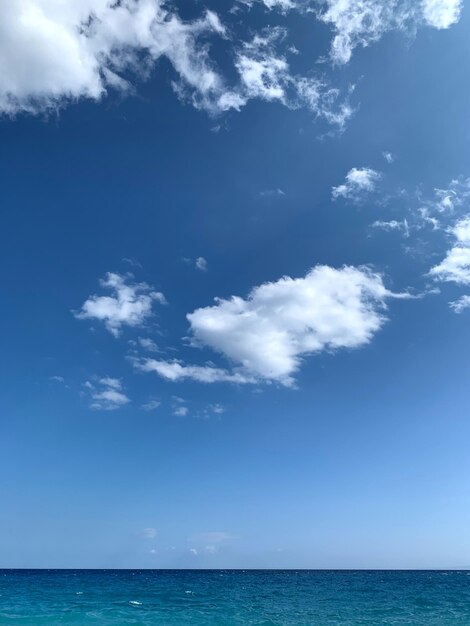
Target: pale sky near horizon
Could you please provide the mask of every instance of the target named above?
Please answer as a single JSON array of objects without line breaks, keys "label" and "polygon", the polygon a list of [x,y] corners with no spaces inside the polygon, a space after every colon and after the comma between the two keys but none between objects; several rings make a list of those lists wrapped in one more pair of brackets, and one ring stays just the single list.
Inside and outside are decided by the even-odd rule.
[{"label": "pale sky near horizon", "polygon": [[98,0],[16,0],[0,7],[1,255],[2,278],[0,468],[0,567],[163,567],[457,568],[470,566],[469,422],[470,268],[470,15],[460,0],[232,0],[228,1]]}]

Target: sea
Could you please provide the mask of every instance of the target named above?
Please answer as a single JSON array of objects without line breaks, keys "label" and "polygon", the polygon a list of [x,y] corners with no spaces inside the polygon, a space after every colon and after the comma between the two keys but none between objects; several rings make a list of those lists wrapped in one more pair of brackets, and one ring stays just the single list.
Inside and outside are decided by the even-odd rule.
[{"label": "sea", "polygon": [[0,624],[45,625],[65,624],[82,625],[152,625],[231,626],[235,625],[286,626],[470,626],[470,571],[417,571],[229,570],[0,570]]}]

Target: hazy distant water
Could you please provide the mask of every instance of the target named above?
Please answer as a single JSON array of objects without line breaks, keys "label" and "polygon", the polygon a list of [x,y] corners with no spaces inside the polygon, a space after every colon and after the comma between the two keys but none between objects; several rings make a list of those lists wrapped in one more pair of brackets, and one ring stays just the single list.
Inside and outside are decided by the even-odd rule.
[{"label": "hazy distant water", "polygon": [[465,572],[263,571],[124,571],[120,570],[96,571],[77,570],[61,571],[23,571],[0,570],[0,624],[48,625],[59,624],[114,624],[217,626],[245,625],[314,626],[425,626],[470,625],[470,573]]}]

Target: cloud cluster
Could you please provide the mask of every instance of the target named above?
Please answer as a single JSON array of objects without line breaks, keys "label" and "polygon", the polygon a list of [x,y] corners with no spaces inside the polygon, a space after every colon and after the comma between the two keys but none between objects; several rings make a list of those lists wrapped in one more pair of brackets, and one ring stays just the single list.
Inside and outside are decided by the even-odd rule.
[{"label": "cloud cluster", "polygon": [[[178,96],[211,113],[218,113],[243,107],[251,99],[276,100],[292,108],[305,106],[332,124],[342,125],[352,112],[346,103],[336,104],[339,93],[318,80],[291,75],[287,60],[274,49],[281,31],[276,28],[266,30],[264,34],[254,36],[250,42],[235,41],[214,11],[206,11],[198,18],[188,21],[182,20],[168,2],[161,0],[82,0],[78,2],[64,2],[60,0],[23,0],[0,4],[0,113],[14,115],[20,112],[35,113],[54,109],[81,98],[98,100],[111,90],[131,93],[134,83],[149,78],[160,58],[168,59],[174,70],[173,86]],[[231,86],[212,58],[208,41],[212,38],[229,40],[238,80]]]},{"label": "cloud cluster", "polygon": [[122,407],[130,402],[130,399],[123,393],[121,380],[109,377],[101,378],[97,383],[86,382],[85,387],[90,391],[92,400],[90,407],[96,410],[114,410]]},{"label": "cloud cluster", "polygon": [[347,174],[344,183],[338,186],[332,188],[332,196],[335,200],[340,197],[357,201],[361,198],[363,194],[374,191],[377,183],[381,177],[380,173],[370,168],[352,168]]},{"label": "cloud cluster", "polygon": [[103,322],[108,331],[116,337],[120,334],[122,326],[138,327],[143,325],[152,314],[152,306],[154,302],[166,303],[164,295],[160,292],[155,292],[147,283],[134,283],[132,274],[121,275],[116,273],[108,273],[100,282],[102,287],[111,291],[112,295],[104,296],[92,295],[84,302],[80,310],[74,314],[77,319],[93,319]]},{"label": "cloud cluster", "polygon": [[462,5],[461,0],[424,0],[420,2],[413,0],[319,0],[318,4],[322,7],[319,13],[319,18],[333,27],[335,34],[331,45],[330,54],[333,61],[338,64],[345,64],[350,60],[354,49],[358,47],[365,47],[379,40],[389,30],[400,30],[405,31],[417,25],[425,24],[438,29],[444,29],[448,28],[459,20]]},{"label": "cloud cluster", "polygon": [[12,114],[22,111],[35,112],[60,105],[65,101],[85,97],[97,100],[110,88],[128,90],[130,86],[125,76],[130,73],[144,78],[159,58],[166,57],[172,64],[180,80],[193,89],[195,104],[202,106],[221,90],[221,79],[212,67],[207,48],[200,39],[211,34],[223,36],[225,31],[216,15],[208,11],[199,19],[186,23],[167,8],[164,0],[123,0],[119,2],[108,0],[81,0],[77,2],[64,2],[60,0],[24,0],[20,2],[2,3],[0,10],[0,111]]},{"label": "cloud cluster", "polygon": [[328,122],[342,129],[353,112],[347,101],[338,102],[340,94],[338,90],[328,87],[325,82],[317,78],[300,76],[292,73],[286,57],[278,51],[279,44],[286,38],[286,31],[278,27],[265,29],[262,34],[256,34],[251,41],[242,43],[236,55],[235,66],[240,77],[239,97],[242,104],[253,98],[269,101],[277,101],[292,109],[306,107],[318,116],[323,118]]}]

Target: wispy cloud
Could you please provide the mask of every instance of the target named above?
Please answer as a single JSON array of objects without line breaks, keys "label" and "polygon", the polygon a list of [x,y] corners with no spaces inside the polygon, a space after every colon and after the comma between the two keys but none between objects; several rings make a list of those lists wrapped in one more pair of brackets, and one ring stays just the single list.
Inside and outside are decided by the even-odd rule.
[{"label": "wispy cloud", "polygon": [[179,406],[174,406],[172,411],[174,416],[180,417],[184,417],[188,414],[189,410],[187,406],[181,405]]},{"label": "wispy cloud", "polygon": [[60,383],[64,383],[65,381],[64,377],[56,375],[54,375],[49,377],[49,380],[54,381]]},{"label": "wispy cloud", "polygon": [[122,384],[119,379],[109,377],[105,377],[93,382],[87,381],[84,386],[88,389],[91,395],[91,400],[90,408],[97,410],[106,410],[108,411],[115,410],[124,406],[130,402],[130,400],[123,391]]},{"label": "wispy cloud", "polygon": [[156,528],[152,527],[148,527],[143,529],[142,528],[141,534],[143,538],[148,539],[152,539],[156,538],[157,534],[157,532]]},{"label": "wispy cloud", "polygon": [[161,403],[159,400],[154,399],[150,399],[141,406],[142,409],[146,411],[152,411],[160,407]]},{"label": "wispy cloud", "polygon": [[387,231],[401,231],[405,237],[409,237],[410,233],[409,225],[406,218],[401,221],[393,220],[385,221],[387,220],[377,220],[373,222],[371,226],[376,229]]},{"label": "wispy cloud", "polygon": [[260,197],[272,197],[279,196],[281,197],[286,195],[284,191],[283,190],[279,188],[274,188],[276,189],[267,189],[259,192]]},{"label": "wispy cloud", "polygon": [[466,309],[470,308],[470,296],[468,295],[464,295],[457,300],[450,303],[450,306],[453,311],[457,313],[461,313]]},{"label": "wispy cloud", "polygon": [[143,337],[138,337],[137,341],[140,347],[149,352],[159,352],[159,349],[155,341],[149,338]]},{"label": "wispy cloud", "polygon": [[[36,113],[58,109],[80,99],[100,100],[110,93],[132,94],[139,83],[150,78],[162,57],[168,61],[172,69],[171,85],[179,98],[214,115],[231,110],[240,110],[252,99],[280,102],[290,108],[306,107],[330,124],[343,127],[351,112],[349,106],[340,100],[338,91],[329,87],[323,80],[293,74],[283,53],[275,48],[282,38],[279,27],[272,27],[254,35],[250,41],[243,41],[240,35],[234,37],[235,22],[228,27],[214,11],[206,10],[192,20],[182,20],[175,7],[163,0],[125,0],[113,3],[100,0],[60,3],[46,0],[0,4],[1,43],[0,53],[3,63],[0,78],[0,114]],[[223,39],[229,49],[228,59],[234,59],[235,67],[227,71],[214,58],[209,42]],[[266,7],[287,9],[295,5],[290,0],[264,0]]]},{"label": "wispy cloud", "polygon": [[445,258],[437,265],[431,268],[429,274],[436,280],[448,282],[453,282],[462,285],[470,285],[470,215],[459,220],[449,231],[455,240],[455,244],[449,249]]},{"label": "wispy cloud", "polygon": [[149,359],[131,359],[137,369],[146,372],[153,372],[157,374],[168,381],[175,382],[183,380],[192,380],[203,383],[228,382],[242,384],[255,382],[254,378],[251,376],[208,365],[201,366],[197,365],[186,365],[177,360],[172,361]]},{"label": "wispy cloud", "polygon": [[320,4],[323,8],[318,14],[319,18],[333,27],[335,34],[331,45],[330,56],[334,63],[344,64],[350,61],[354,49],[358,47],[366,47],[377,41],[387,32],[392,30],[409,31],[419,25],[428,25],[438,29],[444,29],[448,28],[459,20],[462,4],[461,0],[423,0],[419,2],[412,0],[326,0]]},{"label": "wispy cloud", "polygon": [[200,256],[201,257],[196,258],[195,265],[195,267],[199,270],[204,272],[208,270],[208,265],[207,261],[204,257]]}]

